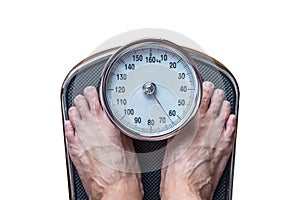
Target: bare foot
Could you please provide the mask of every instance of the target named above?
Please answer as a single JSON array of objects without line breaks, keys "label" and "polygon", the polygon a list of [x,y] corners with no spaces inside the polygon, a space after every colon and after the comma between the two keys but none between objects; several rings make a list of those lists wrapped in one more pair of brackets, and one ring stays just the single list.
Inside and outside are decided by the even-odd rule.
[{"label": "bare foot", "polygon": [[[224,100],[224,91],[217,89],[215,91],[213,83],[205,82],[203,85],[203,93],[201,105],[196,120],[198,122],[198,126],[194,135],[194,140],[186,145],[168,145],[167,148],[164,162],[169,164],[162,171],[161,194],[162,199],[183,200],[191,200],[195,199],[202,200],[211,200],[215,189],[228,161],[230,155],[232,151],[233,140],[236,123],[236,119],[235,115],[230,115],[230,103]],[[173,162],[169,160],[173,158]]]},{"label": "bare foot", "polygon": [[88,195],[90,200],[109,199],[142,199],[143,195],[142,185],[141,185],[138,162],[134,152],[134,148],[131,140],[111,124],[105,113],[102,109],[99,102],[98,94],[95,87],[87,87],[84,91],[84,95],[78,95],[74,100],[75,106],[69,109],[69,115],[70,121],[65,121],[65,134],[67,138],[70,156],[75,166],[82,181],[84,187]]}]

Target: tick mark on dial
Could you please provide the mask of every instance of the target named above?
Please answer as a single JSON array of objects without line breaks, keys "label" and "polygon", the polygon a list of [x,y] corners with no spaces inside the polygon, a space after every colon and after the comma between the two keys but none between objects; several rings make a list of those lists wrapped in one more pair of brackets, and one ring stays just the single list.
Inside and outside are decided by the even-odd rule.
[{"label": "tick mark on dial", "polygon": [[183,59],[181,58],[176,62],[178,63]]},{"label": "tick mark on dial", "polygon": [[121,117],[120,120],[123,120],[124,119],[125,115]]}]

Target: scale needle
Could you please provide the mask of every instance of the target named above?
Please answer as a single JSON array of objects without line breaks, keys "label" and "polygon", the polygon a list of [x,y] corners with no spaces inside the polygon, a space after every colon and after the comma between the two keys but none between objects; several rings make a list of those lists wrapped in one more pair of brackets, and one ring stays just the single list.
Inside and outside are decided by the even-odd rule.
[{"label": "scale needle", "polygon": [[152,94],[159,105],[164,112],[172,123],[173,125],[174,123],[168,114],[165,110],[160,102],[157,98],[155,94],[154,93]]}]

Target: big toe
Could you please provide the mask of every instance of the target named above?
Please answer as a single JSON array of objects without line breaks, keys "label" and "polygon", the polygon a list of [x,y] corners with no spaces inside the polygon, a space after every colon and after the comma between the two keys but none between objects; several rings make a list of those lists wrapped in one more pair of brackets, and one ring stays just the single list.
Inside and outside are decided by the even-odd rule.
[{"label": "big toe", "polygon": [[100,114],[102,110],[100,105],[99,98],[96,88],[93,86],[87,86],[84,91],[84,95],[88,103],[90,110],[92,114],[96,115]]}]

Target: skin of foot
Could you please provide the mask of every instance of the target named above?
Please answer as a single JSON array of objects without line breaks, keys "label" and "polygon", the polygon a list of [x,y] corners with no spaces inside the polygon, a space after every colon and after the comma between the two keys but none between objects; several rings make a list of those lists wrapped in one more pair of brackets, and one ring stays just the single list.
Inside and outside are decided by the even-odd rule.
[{"label": "skin of foot", "polygon": [[132,140],[120,132],[116,127],[112,125],[106,114],[102,109],[99,102],[99,97],[95,87],[89,86],[84,91],[84,95],[79,95],[75,97],[74,102],[75,105],[69,109],[69,120],[65,122],[64,128],[67,140],[70,157],[77,170],[89,199],[94,200],[104,199],[127,200],[137,200],[143,198],[143,191],[139,166],[133,147]]},{"label": "skin of foot", "polygon": [[[224,100],[224,92],[219,89],[214,89],[214,85],[209,82],[203,82],[203,92],[200,107],[195,119],[198,125],[195,130],[195,133],[184,133],[186,138],[190,134],[194,137],[192,142],[184,144],[183,140],[177,140],[182,142],[180,142],[167,146],[164,162],[165,164],[162,170],[161,191],[161,200],[169,199],[174,200],[211,200],[216,187],[221,176],[224,170],[232,151],[236,122],[236,116],[230,113],[230,103]],[[172,139],[169,139],[168,143],[173,143]]]}]

